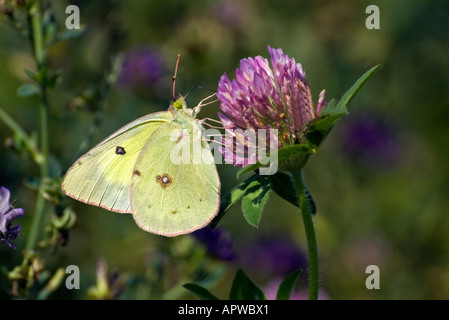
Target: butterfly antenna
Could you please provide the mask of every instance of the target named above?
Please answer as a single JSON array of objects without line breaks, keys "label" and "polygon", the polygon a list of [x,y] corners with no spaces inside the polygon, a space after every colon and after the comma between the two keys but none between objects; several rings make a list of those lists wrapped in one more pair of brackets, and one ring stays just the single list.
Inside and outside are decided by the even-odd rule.
[{"label": "butterfly antenna", "polygon": [[172,97],[173,101],[176,101],[175,94],[175,86],[177,74],[180,58],[181,55],[179,53],[177,56],[177,61],[176,63],[174,75],[172,79]]}]

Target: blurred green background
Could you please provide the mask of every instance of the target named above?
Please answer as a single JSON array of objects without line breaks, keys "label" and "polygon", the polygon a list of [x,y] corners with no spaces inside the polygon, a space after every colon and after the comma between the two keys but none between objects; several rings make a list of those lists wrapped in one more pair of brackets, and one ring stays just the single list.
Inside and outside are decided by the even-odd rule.
[{"label": "blurred green background", "polygon": [[[447,1],[328,1],[220,0],[164,1],[48,1],[59,31],[64,31],[66,5],[75,4],[80,8],[83,33],[80,37],[54,43],[47,51],[46,62],[51,71],[59,71],[61,77],[55,89],[49,93],[52,175],[61,177],[77,156],[79,147],[94,123],[96,105],[94,101],[114,57],[121,52],[126,57],[122,72],[99,117],[101,122],[91,141],[92,146],[123,125],[143,115],[167,109],[171,96],[170,87],[177,54],[181,54],[176,90],[187,96],[188,105],[193,106],[211,92],[200,87],[216,90],[219,78],[225,72],[232,78],[241,58],[259,55],[269,58],[266,46],[279,47],[303,65],[315,102],[324,87],[328,99],[341,96],[363,72],[378,64],[384,65],[352,101],[349,115],[340,120],[318,153],[311,158],[305,169],[305,177],[318,209],[315,222],[319,246],[322,296],[329,299],[449,299],[449,231],[448,198],[449,160],[447,120],[449,116],[449,6]],[[97,258],[103,257],[111,269],[117,269],[126,283],[121,298],[194,298],[179,285],[197,279],[209,279],[208,288],[222,298],[227,296],[235,270],[240,267],[262,288],[286,273],[285,268],[276,265],[286,245],[293,262],[306,254],[306,245],[300,212],[273,193],[258,229],[248,226],[237,205],[220,221],[234,244],[235,258],[229,261],[208,257],[201,270],[210,277],[184,278],[183,271],[195,265],[190,254],[203,245],[189,235],[169,240],[140,230],[129,215],[122,215],[67,199],[77,216],[76,225],[71,229],[68,244],[53,253],[45,252],[45,268],[51,271],[73,264],[80,267],[82,289],[69,291],[62,285],[50,298],[85,299],[88,288],[95,285]],[[28,132],[39,132],[38,97],[19,97],[16,92],[20,85],[30,81],[24,69],[37,70],[29,40],[12,27],[6,13],[2,12],[0,22],[0,106]],[[11,283],[4,275],[21,261],[36,202],[36,191],[25,187],[25,181],[39,176],[39,168],[28,156],[17,152],[10,145],[11,130],[0,120],[0,185],[10,189],[16,207],[24,207],[26,215],[15,222],[22,225],[21,236],[14,241],[17,251],[0,244],[0,263],[3,267],[0,282],[2,292],[11,292]],[[236,169],[228,165],[218,165],[224,193],[236,185]],[[380,269],[380,290],[367,290],[365,267],[376,264]],[[366,8],[371,3],[380,8],[380,30],[365,28]],[[217,119],[219,107],[217,103],[203,108],[200,116]],[[296,291],[306,291],[307,276],[303,274]],[[259,264],[248,262],[248,257],[264,257]],[[154,289],[156,280],[162,278],[159,291]]]}]

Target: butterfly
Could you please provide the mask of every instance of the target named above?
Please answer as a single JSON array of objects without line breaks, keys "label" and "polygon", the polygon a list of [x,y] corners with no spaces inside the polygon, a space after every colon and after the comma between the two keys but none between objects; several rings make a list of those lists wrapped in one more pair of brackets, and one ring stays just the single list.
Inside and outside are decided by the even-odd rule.
[{"label": "butterfly", "polygon": [[[208,225],[218,212],[219,206],[220,182],[211,150],[207,142],[202,139],[203,127],[200,120],[195,118],[201,102],[195,109],[187,108],[184,98],[180,97],[173,102],[167,111],[152,113],[137,119],[123,127],[102,141],[73,163],[67,172],[62,183],[62,188],[65,194],[79,201],[104,208],[111,211],[122,213],[131,213],[140,228],[149,232],[170,237],[192,232]],[[181,147],[191,151],[186,153],[189,161],[173,161],[173,155]],[[199,158],[204,161],[192,161]]]}]

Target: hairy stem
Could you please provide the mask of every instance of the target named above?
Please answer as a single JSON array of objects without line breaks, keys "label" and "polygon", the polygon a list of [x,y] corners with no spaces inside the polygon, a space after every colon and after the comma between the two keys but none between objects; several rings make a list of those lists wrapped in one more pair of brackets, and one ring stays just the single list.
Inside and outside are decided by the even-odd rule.
[{"label": "hairy stem", "polygon": [[318,254],[318,250],[315,231],[312,218],[312,215],[309,209],[306,194],[306,190],[303,178],[303,174],[301,169],[292,172],[293,177],[297,193],[300,204],[300,208],[302,215],[304,225],[308,248],[309,266],[309,300],[318,300],[319,282],[319,273]]}]

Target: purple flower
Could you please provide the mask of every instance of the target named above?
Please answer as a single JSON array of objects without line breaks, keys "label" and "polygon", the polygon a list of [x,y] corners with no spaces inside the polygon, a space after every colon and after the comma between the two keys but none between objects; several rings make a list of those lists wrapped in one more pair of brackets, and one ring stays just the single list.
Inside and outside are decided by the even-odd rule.
[{"label": "purple flower", "polygon": [[148,90],[148,87],[157,86],[166,69],[164,61],[160,55],[155,49],[147,47],[141,47],[130,50],[126,53],[123,62],[118,81],[119,84],[125,87],[133,87]]},{"label": "purple flower", "polygon": [[[280,283],[281,285],[282,279],[278,278],[276,278],[271,280],[268,284],[263,287],[263,291],[265,294],[268,300],[276,300],[276,296]],[[290,300],[308,300],[308,294],[307,290],[294,288],[291,293],[289,301]],[[318,300],[329,300],[329,298],[327,294],[322,291],[324,290],[320,290],[318,297]]]},{"label": "purple flower", "polygon": [[235,257],[235,253],[233,243],[231,238],[228,232],[221,228],[213,230],[207,227],[196,231],[192,233],[195,238],[201,243],[206,246],[208,254],[219,259],[229,261],[233,260]]},{"label": "purple flower", "polygon": [[387,168],[397,163],[400,157],[401,145],[395,126],[386,119],[372,114],[354,117],[348,124],[343,131],[344,139],[344,143],[343,147],[346,153],[355,161],[376,169],[383,167]]},{"label": "purple flower", "polygon": [[0,242],[4,243],[11,248],[15,249],[15,247],[10,240],[16,239],[20,233],[21,227],[20,225],[11,226],[11,222],[15,219],[20,217],[24,215],[24,210],[21,208],[13,208],[10,203],[10,191],[4,187],[0,187]]},{"label": "purple flower", "polygon": [[123,291],[125,286],[124,282],[119,278],[119,273],[115,271],[111,274],[108,273],[108,264],[104,258],[98,258],[97,262],[96,271],[96,286],[90,287],[87,292],[87,298],[91,300],[115,300],[119,298]]},{"label": "purple flower", "polygon": [[251,9],[248,3],[243,1],[235,0],[220,0],[215,5],[214,11],[215,15],[219,21],[229,28],[234,30],[239,31],[244,29],[245,23],[248,19],[248,15]]},{"label": "purple flower", "polygon": [[290,239],[283,237],[275,236],[277,237],[264,237],[255,242],[248,245],[243,249],[244,254],[241,254],[242,263],[245,270],[251,270],[251,273],[263,277],[268,277],[273,278],[279,277],[283,278],[285,277],[294,271],[300,269],[307,270],[308,265],[308,261],[306,256],[298,247],[294,245]]},{"label": "purple flower", "polygon": [[[282,49],[274,49],[268,46],[268,50],[271,56],[271,68],[267,59],[260,56],[240,60],[240,68],[236,70],[236,78],[231,81],[225,73],[219,81],[217,96],[220,102],[220,107],[223,113],[219,113],[219,117],[226,131],[227,136],[233,139],[224,139],[225,152],[230,149],[232,155],[231,162],[225,153],[225,162],[243,166],[254,162],[254,155],[248,151],[252,148],[263,149],[267,152],[275,145],[279,148],[304,142],[309,123],[317,117],[325,102],[324,90],[322,91],[315,111],[312,100],[311,92],[301,65],[283,53]],[[257,138],[252,141],[246,139],[241,130],[254,133]],[[271,133],[260,139],[261,133]],[[241,149],[245,152],[237,152]],[[257,147],[253,145],[257,142]]]}]

